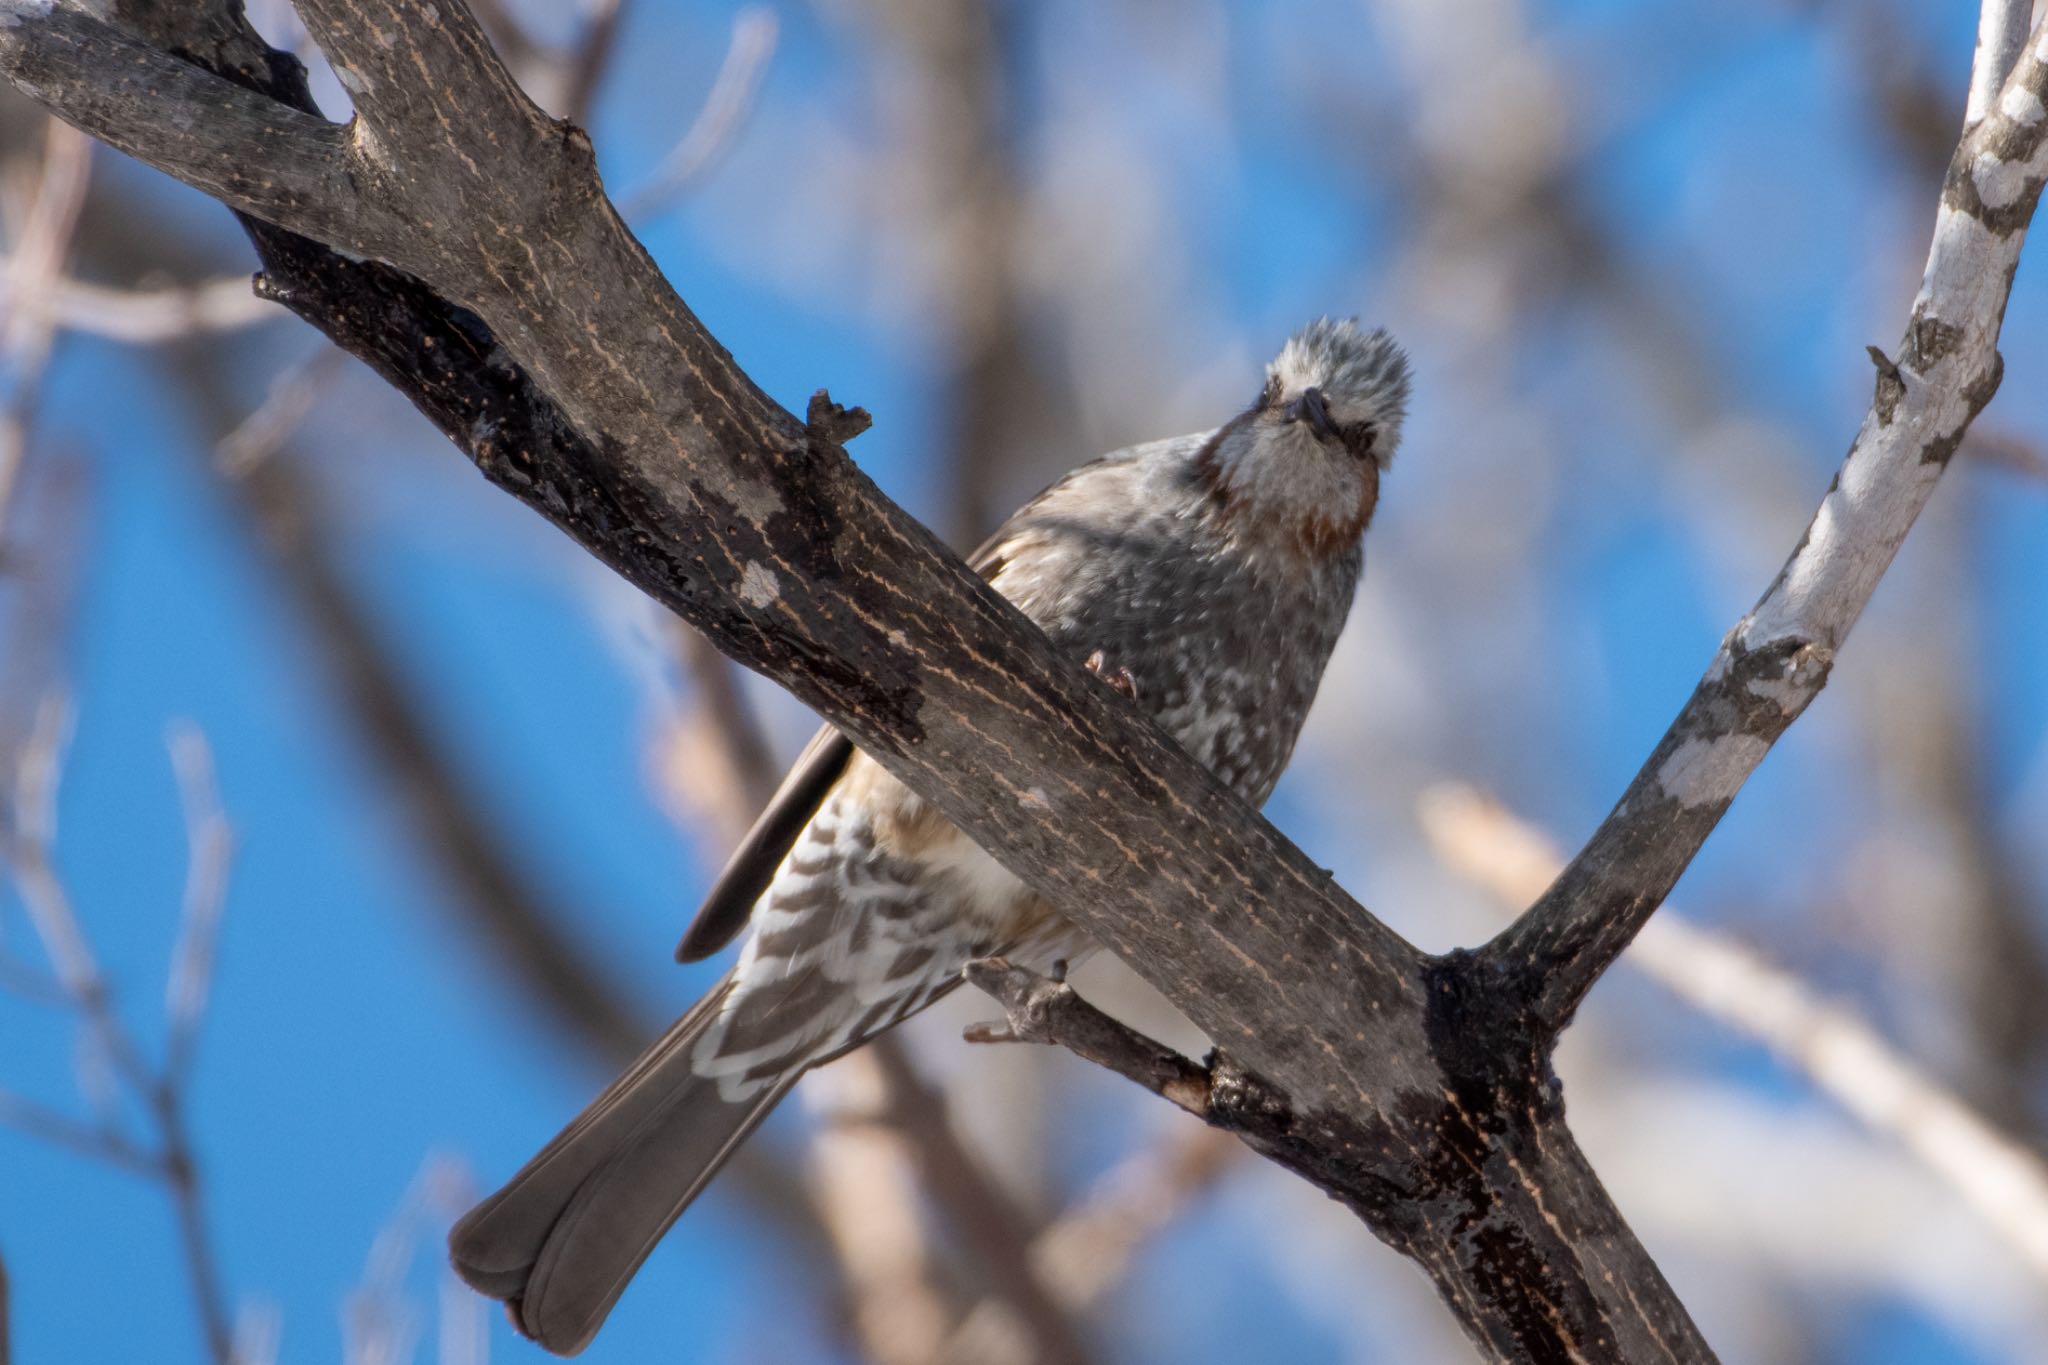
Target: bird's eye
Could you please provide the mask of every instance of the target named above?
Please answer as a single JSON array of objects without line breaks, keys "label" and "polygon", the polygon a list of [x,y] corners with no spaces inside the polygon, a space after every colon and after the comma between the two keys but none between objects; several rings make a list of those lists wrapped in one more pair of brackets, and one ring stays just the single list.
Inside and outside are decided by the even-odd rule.
[{"label": "bird's eye", "polygon": [[1341,428],[1340,435],[1347,449],[1356,457],[1362,460],[1372,457],[1377,437],[1376,426],[1370,422],[1359,422]]},{"label": "bird's eye", "polygon": [[1254,405],[1256,408],[1263,409],[1271,406],[1281,396],[1282,388],[1281,382],[1277,374],[1268,377]]}]

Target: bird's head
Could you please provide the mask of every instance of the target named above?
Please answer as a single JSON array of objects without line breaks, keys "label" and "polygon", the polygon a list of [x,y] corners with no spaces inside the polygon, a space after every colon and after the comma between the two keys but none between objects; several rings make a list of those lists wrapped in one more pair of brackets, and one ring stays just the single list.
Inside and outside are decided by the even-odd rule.
[{"label": "bird's head", "polygon": [[1362,330],[1355,321],[1325,319],[1309,324],[1291,337],[1267,369],[1265,384],[1253,405],[1219,430],[1198,461],[1199,471],[1236,529],[1251,538],[1292,546],[1313,557],[1348,552],[1366,528],[1377,501],[1380,474],[1390,463],[1400,435],[1411,385],[1406,355],[1384,329]]}]

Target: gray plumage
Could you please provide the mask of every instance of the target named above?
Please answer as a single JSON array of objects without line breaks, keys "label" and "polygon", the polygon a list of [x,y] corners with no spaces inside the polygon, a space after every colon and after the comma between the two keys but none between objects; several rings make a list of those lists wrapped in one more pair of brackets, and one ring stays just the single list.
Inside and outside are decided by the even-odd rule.
[{"label": "gray plumage", "polygon": [[[827,727],[811,744],[716,886],[678,951],[687,961],[718,950],[751,919],[753,927],[734,969],[562,1134],[450,1234],[454,1266],[478,1290],[507,1301],[521,1329],[558,1354],[581,1351],[661,1235],[802,1073],[861,1043],[955,988],[965,962],[999,953],[1039,969],[1089,953],[1089,940],[924,802]],[[1127,672],[1135,703],[1248,800],[1264,802],[1284,768],[1351,603],[1362,564],[1361,540],[1406,414],[1407,363],[1386,334],[1324,319],[1298,332],[1272,362],[1256,403],[1214,431],[1131,447],[1075,471],[1016,513],[973,560],[976,567],[1077,662],[1100,652],[1105,673]]]}]

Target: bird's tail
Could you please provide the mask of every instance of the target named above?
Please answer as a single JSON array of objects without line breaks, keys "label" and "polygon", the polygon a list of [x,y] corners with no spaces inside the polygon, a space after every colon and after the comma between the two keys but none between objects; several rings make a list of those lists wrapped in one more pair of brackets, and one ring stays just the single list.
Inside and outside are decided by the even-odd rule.
[{"label": "bird's tail", "polygon": [[670,1226],[801,1074],[801,1066],[734,1101],[723,1097],[717,1080],[696,1075],[691,1054],[732,988],[729,977],[651,1046],[628,1071],[506,1185],[464,1217],[450,1233],[451,1256],[457,1273],[478,1291],[506,1302],[521,1330],[554,1354],[574,1355],[589,1343],[630,1280]]}]

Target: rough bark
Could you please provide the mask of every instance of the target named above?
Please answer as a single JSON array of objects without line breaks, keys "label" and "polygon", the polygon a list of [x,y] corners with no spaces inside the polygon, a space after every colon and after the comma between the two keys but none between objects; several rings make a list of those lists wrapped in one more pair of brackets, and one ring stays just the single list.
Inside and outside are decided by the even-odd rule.
[{"label": "rough bark", "polygon": [[370,263],[358,264],[295,238],[263,240],[272,291],[403,388],[486,473],[738,659],[789,687],[1156,985],[1221,1045],[1203,1073],[1205,1114],[1326,1189],[1427,1270],[1474,1341],[1498,1360],[1709,1360],[1708,1349],[1570,1138],[1548,1057],[1558,1028],[1683,870],[1755,764],[1805,706],[1962,433],[1996,386],[1996,330],[2044,169],[2044,54],[2037,42],[1957,155],[1923,292],[1897,363],[1883,359],[1872,414],[1814,527],[1595,840],[1523,922],[1481,952],[1429,957],[1398,938],[1153,726],[1069,662],[844,458],[849,416],[820,395],[801,421],[763,395],[667,285],[604,198],[587,138],[525,99],[458,0],[300,0],[300,10],[359,107],[355,123],[335,127],[272,96],[289,69],[257,46],[220,61],[240,86],[189,63],[201,49],[36,0],[0,0],[0,70],[61,116],[248,214]]}]

